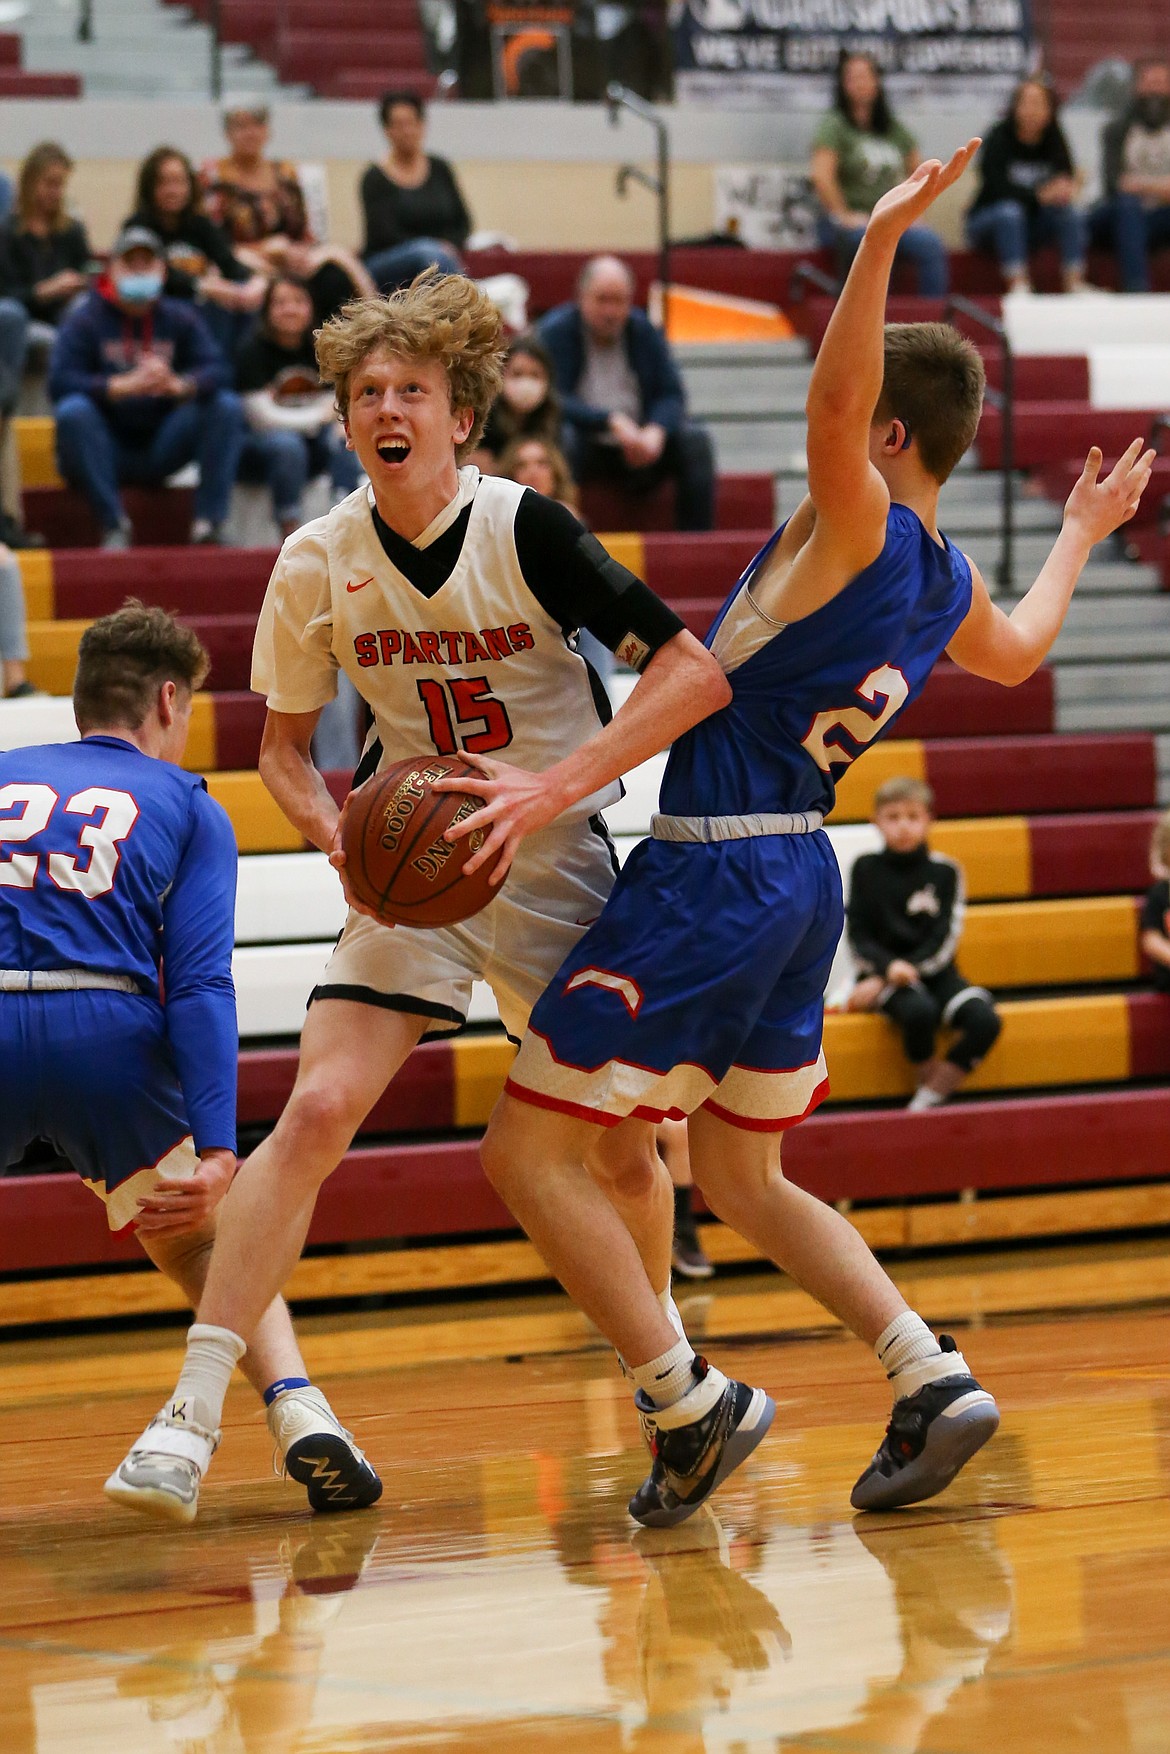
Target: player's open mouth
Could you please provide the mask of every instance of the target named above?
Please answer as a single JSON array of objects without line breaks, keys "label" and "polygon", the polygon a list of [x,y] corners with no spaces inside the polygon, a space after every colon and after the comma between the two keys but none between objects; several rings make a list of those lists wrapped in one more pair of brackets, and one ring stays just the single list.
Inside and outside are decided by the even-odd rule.
[{"label": "player's open mouth", "polygon": [[404,463],[410,454],[411,447],[407,439],[396,437],[382,439],[378,441],[376,447],[379,458],[388,465],[396,465]]}]

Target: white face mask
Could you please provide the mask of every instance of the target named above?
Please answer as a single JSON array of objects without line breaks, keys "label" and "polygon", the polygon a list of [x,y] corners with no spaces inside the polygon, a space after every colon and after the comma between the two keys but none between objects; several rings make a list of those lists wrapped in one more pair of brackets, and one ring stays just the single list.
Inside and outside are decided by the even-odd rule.
[{"label": "white face mask", "polygon": [[546,398],[548,391],[547,385],[543,378],[526,375],[515,375],[505,378],[502,389],[503,398],[517,413],[526,414],[535,410]]}]

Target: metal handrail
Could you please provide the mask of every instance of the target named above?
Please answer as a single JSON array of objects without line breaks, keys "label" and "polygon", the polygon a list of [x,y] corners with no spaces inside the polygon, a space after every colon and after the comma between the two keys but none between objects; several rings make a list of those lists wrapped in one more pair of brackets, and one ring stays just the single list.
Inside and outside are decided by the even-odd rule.
[{"label": "metal handrail", "polygon": [[208,19],[210,30],[210,52],[209,83],[211,99],[217,103],[221,101],[223,90],[221,11],[220,0],[210,0]]},{"label": "metal handrail", "polygon": [[789,303],[800,304],[804,302],[806,287],[812,287],[834,299],[840,295],[842,283],[811,262],[803,261],[796,264],[790,275],[787,288]]},{"label": "metal handrail", "polygon": [[662,290],[661,327],[667,329],[670,280],[670,180],[671,174],[669,134],[666,122],[653,106],[617,82],[612,82],[606,86],[605,96],[610,124],[617,125],[623,108],[647,122],[656,132],[657,172],[655,177],[636,166],[622,165],[617,172],[616,189],[619,196],[624,196],[629,182],[636,181],[657,196],[659,279]]},{"label": "metal handrail", "polygon": [[997,572],[997,582],[1006,592],[1014,588],[1015,505],[1014,440],[1015,395],[1014,390],[1014,354],[1004,324],[973,301],[960,295],[953,295],[946,303],[943,321],[950,322],[956,313],[990,333],[999,342],[1003,364],[1003,382],[1001,391],[989,386],[985,398],[1000,408],[1002,421],[1001,466],[1001,508],[1002,518],[1000,555]]}]

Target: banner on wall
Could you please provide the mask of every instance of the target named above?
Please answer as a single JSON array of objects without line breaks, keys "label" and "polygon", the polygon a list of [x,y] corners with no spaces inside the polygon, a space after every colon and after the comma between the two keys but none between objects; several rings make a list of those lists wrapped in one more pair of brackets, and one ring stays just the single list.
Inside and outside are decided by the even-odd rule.
[{"label": "banner on wall", "polygon": [[1034,66],[1030,0],[672,0],[671,12],[677,96],[684,101],[749,104],[781,95],[797,106],[821,109],[842,46],[874,55],[890,93],[1003,95]]},{"label": "banner on wall", "polygon": [[817,246],[817,224],[819,208],[804,165],[719,165],[714,168],[714,230],[737,238],[749,248],[775,250],[815,250]]}]

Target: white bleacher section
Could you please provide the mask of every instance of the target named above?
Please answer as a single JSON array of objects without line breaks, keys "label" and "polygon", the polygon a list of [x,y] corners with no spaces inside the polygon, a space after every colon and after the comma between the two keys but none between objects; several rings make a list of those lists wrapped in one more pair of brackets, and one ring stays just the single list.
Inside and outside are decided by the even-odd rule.
[{"label": "white bleacher section", "polygon": [[[251,854],[240,858],[236,912],[236,948],[233,960],[240,1034],[244,1040],[299,1035],[309,993],[319,981],[346,913],[339,885],[323,853],[308,851],[297,853]],[[77,735],[68,700],[43,698],[0,704],[0,748],[26,747],[37,743],[73,740]],[[606,813],[622,862],[648,830],[657,799],[665,758],[659,755],[626,778],[626,796]],[[876,832],[868,824],[831,829],[831,838],[846,879],[856,856],[877,846]],[[498,1014],[490,988],[476,984],[469,1020],[476,1023],[497,1022]],[[842,950],[829,987],[830,1000],[849,984],[847,952]],[[635,680],[630,674],[619,674],[610,686],[616,707],[625,700]]]},{"label": "white bleacher section", "polygon": [[[1005,328],[1014,351],[1021,355],[1089,355],[1096,347],[1165,347],[1170,329],[1170,295],[1158,294],[1116,296],[1095,291],[1078,294],[1044,295],[1017,292],[1004,297],[1002,305]],[[1147,405],[1144,395],[1136,405]]]}]

